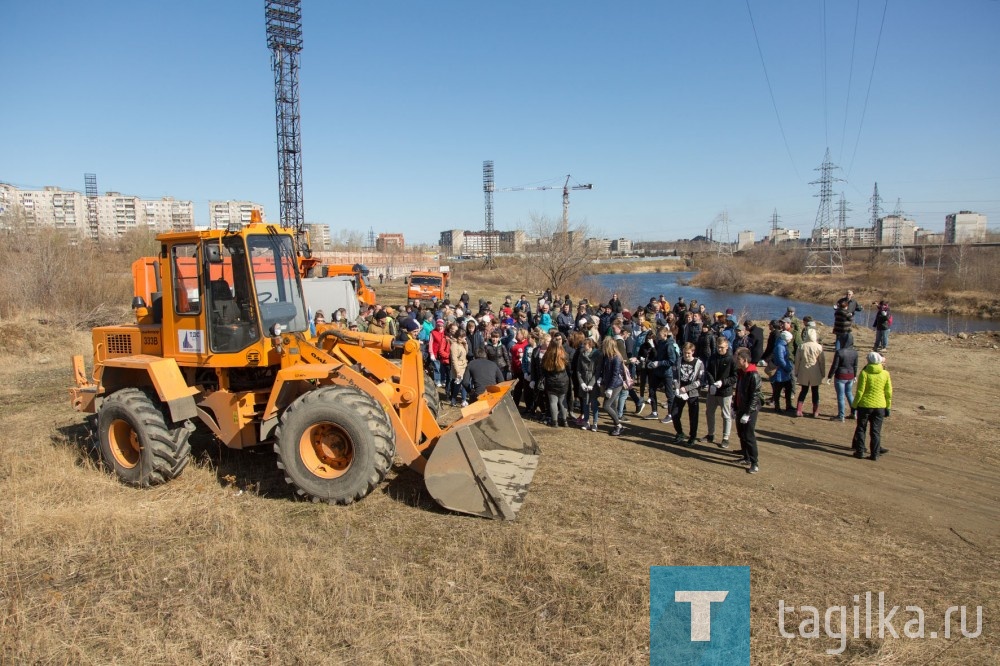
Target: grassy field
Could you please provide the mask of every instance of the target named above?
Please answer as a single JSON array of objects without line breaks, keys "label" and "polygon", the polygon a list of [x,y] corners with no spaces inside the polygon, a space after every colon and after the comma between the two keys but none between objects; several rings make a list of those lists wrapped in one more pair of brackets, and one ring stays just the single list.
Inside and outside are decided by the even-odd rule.
[{"label": "grassy field", "polygon": [[[713,447],[683,448],[668,442],[664,425],[632,419],[623,438],[530,425],[544,452],[535,481],[516,524],[449,514],[437,508],[413,473],[397,467],[388,482],[360,503],[345,509],[297,502],[283,483],[271,452],[224,452],[203,441],[196,448],[197,461],[176,481],[148,491],[127,488],[96,467],[85,441],[83,419],[68,407],[69,353],[90,353],[87,335],[24,319],[2,323],[3,339],[23,341],[0,359],[0,402],[5,443],[0,448],[0,663],[209,664],[647,663],[650,565],[750,565],[752,573],[752,647],[754,664],[828,663],[834,639],[784,639],[777,634],[777,604],[852,605],[852,595],[884,591],[894,604],[918,604],[928,611],[928,631],[941,628],[943,610],[952,605],[984,606],[984,630],[977,640],[851,639],[838,664],[995,663],[1000,656],[995,628],[1000,514],[997,482],[997,389],[989,380],[969,390],[964,372],[988,378],[1000,372],[996,337],[895,336],[890,364],[898,393],[884,443],[893,452],[875,464],[849,457],[850,424],[763,414],[760,421],[762,474],[747,476],[731,454]],[[830,415],[832,392],[824,386],[823,414]]]}]

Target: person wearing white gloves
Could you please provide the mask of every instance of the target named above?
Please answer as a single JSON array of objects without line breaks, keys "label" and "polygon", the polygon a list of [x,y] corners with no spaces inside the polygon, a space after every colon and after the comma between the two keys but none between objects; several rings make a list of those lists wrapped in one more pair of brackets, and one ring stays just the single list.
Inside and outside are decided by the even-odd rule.
[{"label": "person wearing white gloves", "polygon": [[742,462],[747,466],[747,473],[755,474],[759,471],[758,462],[758,450],[755,433],[756,420],[762,404],[761,380],[756,367],[751,361],[750,349],[742,348],[736,351],[737,382],[734,394],[734,410],[737,421],[737,434],[740,441],[743,458]]},{"label": "person wearing white gloves", "polygon": [[605,400],[603,406],[604,411],[611,417],[613,428],[610,434],[618,437],[622,432],[622,425],[618,415],[618,401],[620,394],[624,387],[625,368],[623,358],[613,337],[608,336],[603,339],[601,350],[603,355],[603,367],[600,377],[600,386],[604,393]]},{"label": "person wearing white gloves", "polygon": [[732,421],[731,405],[733,390],[737,381],[736,364],[730,352],[730,346],[728,341],[725,337],[719,336],[716,342],[716,350],[711,356],[706,364],[706,383],[708,387],[708,395],[706,401],[706,419],[708,433],[705,440],[711,443],[715,442],[716,422],[715,418],[717,409],[721,409],[723,424],[721,441],[716,444],[721,448],[728,448]]}]

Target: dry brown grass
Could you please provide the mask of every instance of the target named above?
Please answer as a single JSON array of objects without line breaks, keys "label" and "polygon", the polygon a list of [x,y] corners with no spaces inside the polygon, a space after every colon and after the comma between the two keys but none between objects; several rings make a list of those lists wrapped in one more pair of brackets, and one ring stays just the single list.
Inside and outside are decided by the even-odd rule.
[{"label": "dry brown grass", "polygon": [[[97,469],[82,443],[81,418],[67,407],[68,362],[45,353],[6,354],[0,361],[0,418],[6,438],[0,450],[0,663],[157,664],[467,663],[471,664],[648,663],[648,567],[677,564],[750,564],[754,664],[829,663],[823,651],[835,642],[780,639],[775,624],[777,599],[796,605],[851,605],[851,594],[883,590],[894,603],[918,604],[937,612],[954,603],[985,604],[986,628],[981,639],[952,641],[852,640],[842,661],[860,664],[995,663],[998,545],[996,502],[975,489],[994,488],[998,426],[986,413],[993,396],[976,394],[968,412],[941,421],[936,412],[918,412],[916,400],[936,408],[964,408],[947,396],[962,384],[953,367],[959,358],[990,376],[1000,364],[988,341],[954,341],[935,353],[932,335],[893,338],[899,407],[891,425],[895,453],[881,468],[841,456],[834,423],[761,416],[763,474],[751,478],[730,463],[733,456],[705,448],[689,450],[665,443],[662,426],[635,421],[622,439],[531,426],[544,450],[541,466],[518,523],[508,524],[448,514],[434,507],[414,474],[399,469],[388,483],[356,506],[339,508],[295,502],[275,472],[273,454],[200,450],[200,462],[167,486],[144,491],[127,488]],[[89,350],[88,336],[74,331],[60,338],[62,355]],[[953,441],[953,423],[969,421],[970,439]],[[923,382],[922,373],[947,367],[946,382]],[[904,437],[903,431],[928,437],[931,447]]]}]

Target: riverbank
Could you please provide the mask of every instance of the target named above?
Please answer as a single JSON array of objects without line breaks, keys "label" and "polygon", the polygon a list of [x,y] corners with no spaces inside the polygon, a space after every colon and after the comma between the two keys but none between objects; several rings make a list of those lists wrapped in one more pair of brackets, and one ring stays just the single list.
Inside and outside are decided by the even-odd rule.
[{"label": "riverbank", "polygon": [[808,274],[771,271],[761,265],[737,259],[728,264],[717,260],[708,262],[688,283],[701,288],[778,296],[794,300],[818,303],[835,303],[848,289],[852,289],[858,302],[867,305],[885,298],[895,312],[919,315],[946,315],[993,320],[1000,319],[1000,298],[996,289],[980,288],[948,288],[953,276],[940,274],[930,269],[880,265],[873,268],[859,264],[848,264],[842,274]]}]

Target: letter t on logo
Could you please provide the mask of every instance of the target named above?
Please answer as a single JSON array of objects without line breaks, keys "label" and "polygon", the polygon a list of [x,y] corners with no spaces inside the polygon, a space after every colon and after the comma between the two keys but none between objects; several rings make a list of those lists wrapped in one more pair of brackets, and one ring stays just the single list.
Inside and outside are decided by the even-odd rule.
[{"label": "letter t on logo", "polygon": [[691,620],[690,633],[692,642],[698,641],[702,642],[711,640],[711,602],[723,602],[728,595],[728,591],[698,591],[676,590],[674,597],[675,602],[691,604]]}]

